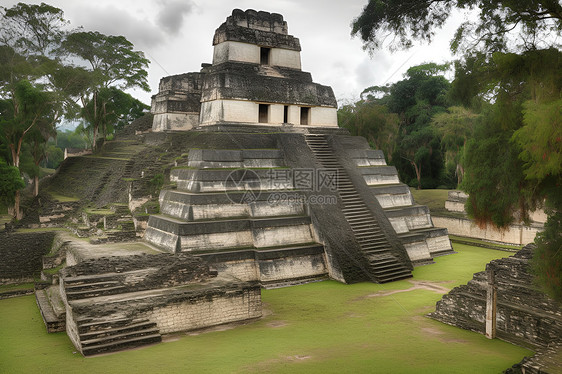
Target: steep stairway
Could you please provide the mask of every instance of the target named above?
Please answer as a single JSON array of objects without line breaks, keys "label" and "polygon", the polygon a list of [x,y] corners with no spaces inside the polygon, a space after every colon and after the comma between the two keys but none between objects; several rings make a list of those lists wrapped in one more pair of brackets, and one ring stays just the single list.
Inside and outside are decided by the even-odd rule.
[{"label": "steep stairway", "polygon": [[66,297],[69,300],[74,300],[92,297],[105,296],[120,293],[125,288],[117,278],[118,274],[105,273],[105,274],[87,276],[67,277],[64,284]]},{"label": "steep stairway", "polygon": [[93,321],[89,319],[78,321],[77,325],[81,348],[83,355],[88,356],[139,347],[145,345],[157,343],[162,341],[161,335],[155,323],[145,319],[135,320],[126,318],[124,319],[108,321]]},{"label": "steep stairway", "polygon": [[390,246],[380,226],[369,210],[362,198],[357,192],[345,169],[341,166],[327,142],[325,135],[307,134],[305,140],[319,162],[323,167],[336,170],[337,176],[337,190],[344,206],[343,212],[369,264],[371,272],[376,281],[382,283],[411,277],[411,271],[406,267],[392,254]]}]

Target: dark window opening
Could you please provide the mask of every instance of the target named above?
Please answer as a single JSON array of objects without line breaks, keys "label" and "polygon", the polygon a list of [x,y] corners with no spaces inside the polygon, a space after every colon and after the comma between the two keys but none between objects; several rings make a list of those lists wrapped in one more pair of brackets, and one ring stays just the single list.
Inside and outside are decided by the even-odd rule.
[{"label": "dark window opening", "polygon": [[309,125],[309,120],[310,108],[308,107],[301,107],[301,111],[300,122],[301,125]]},{"label": "dark window opening", "polygon": [[268,119],[269,105],[265,104],[259,104],[259,121],[257,122],[263,123],[267,123],[268,121]]},{"label": "dark window opening", "polygon": [[288,123],[288,108],[289,108],[288,106],[284,106],[283,123]]},{"label": "dark window opening", "polygon": [[271,48],[261,47],[260,50],[260,64],[265,65],[269,65],[270,58],[270,54]]}]

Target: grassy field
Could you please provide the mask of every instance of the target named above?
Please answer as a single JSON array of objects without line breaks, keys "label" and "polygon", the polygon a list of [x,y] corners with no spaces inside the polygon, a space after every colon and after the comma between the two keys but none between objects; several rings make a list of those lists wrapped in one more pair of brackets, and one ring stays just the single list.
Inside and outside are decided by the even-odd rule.
[{"label": "grassy field", "polygon": [[381,285],[366,283],[347,285],[329,281],[279,289],[263,291],[265,317],[256,322],[230,329],[199,334],[179,334],[169,337],[165,343],[109,355],[85,358],[78,354],[64,333],[47,334],[32,296],[0,300],[0,373],[239,373],[499,373],[533,352],[498,340],[488,340],[482,335],[445,325],[425,317],[446,290],[468,281],[474,272],[483,270],[485,263],[510,253],[456,244],[458,254],[436,258],[437,264],[415,268],[413,280]]},{"label": "grassy field", "polygon": [[448,197],[448,190],[442,189],[426,189],[418,190],[414,188],[409,188],[417,204],[428,206],[432,214],[439,213],[449,213],[445,208],[445,202]]}]

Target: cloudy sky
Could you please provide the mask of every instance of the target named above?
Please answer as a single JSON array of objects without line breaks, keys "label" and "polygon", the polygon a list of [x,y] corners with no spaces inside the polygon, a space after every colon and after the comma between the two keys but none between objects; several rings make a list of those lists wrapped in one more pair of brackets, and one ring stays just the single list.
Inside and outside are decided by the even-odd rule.
[{"label": "cloudy sky", "polygon": [[[452,59],[448,47],[453,31],[464,17],[458,14],[436,37],[431,45],[419,45],[406,52],[391,53],[387,50],[381,50],[372,55],[362,49],[362,44],[359,39],[350,37],[350,25],[353,19],[359,15],[368,0],[261,0],[93,0],[42,0],[49,4],[61,8],[73,27],[82,26],[86,29],[112,35],[123,35],[133,43],[136,49],[143,51],[150,60],[149,75],[150,93],[135,90],[134,95],[149,105],[151,95],[156,93],[160,77],[199,70],[201,63],[212,63],[212,40],[215,30],[231,13],[233,8],[262,10],[282,14],[288,23],[289,33],[300,39],[302,49],[301,56],[303,70],[311,72],[315,82],[332,87],[339,102],[344,103],[357,100],[361,91],[366,87],[383,84],[401,79],[408,67],[429,61],[441,63]],[[19,1],[0,0],[1,5],[9,8]],[[40,3],[40,1],[23,1],[29,3]]]}]

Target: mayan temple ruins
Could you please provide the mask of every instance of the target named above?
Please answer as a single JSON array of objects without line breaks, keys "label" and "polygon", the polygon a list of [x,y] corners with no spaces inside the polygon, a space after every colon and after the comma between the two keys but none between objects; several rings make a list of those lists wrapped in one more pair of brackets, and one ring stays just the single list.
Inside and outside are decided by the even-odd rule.
[{"label": "mayan temple ruins", "polygon": [[[123,193],[131,213],[142,208],[146,214],[135,216],[132,239],[142,232],[145,249],[140,254],[123,256],[116,252],[88,252],[75,243],[73,249],[61,241],[67,266],[61,270],[58,289],[37,295],[39,304],[46,305],[43,298],[58,298],[59,311],[40,306],[49,331],[65,331],[82,355],[94,355],[161,341],[163,334],[200,329],[233,322],[249,321],[262,317],[261,288],[281,287],[328,279],[345,283],[370,282],[381,283],[410,278],[414,266],[431,264],[436,256],[454,253],[446,229],[434,227],[427,207],[416,204],[407,185],[400,182],[395,166],[387,166],[382,151],[371,149],[367,141],[338,127],[336,98],[331,88],[314,82],[310,73],[301,70],[301,41],[289,33],[287,23],[280,14],[236,9],[216,30],[213,40],[213,64],[203,64],[200,71],[161,78],[158,92],[152,97],[152,129],[143,133],[143,144],[165,144],[165,152],[179,154],[169,172],[165,172],[166,181],[155,208],[147,205],[149,193],[138,186],[145,173],[135,166],[143,164],[143,150],[133,159],[108,169],[123,170],[119,180],[129,180],[128,190]],[[92,199],[102,199],[113,180],[109,170],[100,178],[100,187],[91,192]],[[124,222],[111,222],[91,215],[87,217],[90,227],[126,226]],[[71,174],[74,160],[65,162],[65,173]],[[152,160],[154,171],[163,166]],[[129,148],[145,146],[135,143]]]}]

